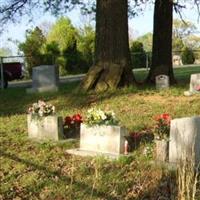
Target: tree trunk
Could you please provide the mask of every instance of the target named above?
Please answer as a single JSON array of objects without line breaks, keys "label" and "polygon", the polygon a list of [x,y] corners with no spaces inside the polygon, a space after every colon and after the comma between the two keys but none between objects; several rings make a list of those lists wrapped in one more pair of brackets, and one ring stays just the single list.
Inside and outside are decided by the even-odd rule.
[{"label": "tree trunk", "polygon": [[170,82],[172,84],[176,82],[174,77],[172,63],[172,32],[173,10],[173,0],[157,0],[155,1],[154,14],[154,21],[153,40],[152,61],[152,66],[150,70],[149,74],[147,78],[147,82],[154,83],[155,83],[155,78],[157,75],[164,74],[169,76]]},{"label": "tree trunk", "polygon": [[128,4],[127,0],[97,0],[96,15],[96,28],[95,51],[95,62],[88,72],[84,80],[82,85],[85,90],[94,89],[104,91],[110,88],[115,88],[124,86],[132,84],[134,81],[134,77],[131,68],[131,60],[129,48],[128,37],[128,21],[127,10]]}]

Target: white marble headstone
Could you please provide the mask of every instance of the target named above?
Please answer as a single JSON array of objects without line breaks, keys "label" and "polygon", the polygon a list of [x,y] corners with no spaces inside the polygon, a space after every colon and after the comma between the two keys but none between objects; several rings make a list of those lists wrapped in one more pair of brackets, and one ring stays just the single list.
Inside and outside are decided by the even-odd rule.
[{"label": "white marble headstone", "polygon": [[59,75],[58,67],[57,67],[53,65],[41,65],[43,66],[38,66],[33,68],[32,75],[32,88],[28,89],[27,92],[38,92],[51,91],[55,91],[58,89]]},{"label": "white marble headstone", "polygon": [[198,163],[200,162],[200,116],[195,116],[197,117],[190,117],[175,119],[171,121],[170,133],[169,152],[169,162],[173,163],[177,163],[181,160],[189,159],[189,160],[194,158],[197,164]]},{"label": "white marble headstone", "polygon": [[198,88],[200,88],[200,73],[196,74],[192,74],[190,80],[190,92],[197,93],[199,92],[200,94],[200,89],[198,92]]},{"label": "white marble headstone", "polygon": [[63,129],[63,121],[62,117],[54,116],[50,116],[39,118],[33,117],[31,114],[27,115],[28,134],[29,138],[39,140],[49,140],[47,139],[54,140],[59,140],[64,138]]},{"label": "white marble headstone", "polygon": [[108,126],[104,125],[98,126],[98,125],[90,127],[84,124],[81,124],[80,143],[80,149],[83,150],[97,152],[105,153],[118,154],[124,153],[125,139],[126,141],[125,136],[128,136],[128,132],[124,127],[116,126]]},{"label": "white marble headstone", "polygon": [[156,88],[159,89],[164,89],[169,88],[169,77],[166,75],[160,75],[156,76]]}]

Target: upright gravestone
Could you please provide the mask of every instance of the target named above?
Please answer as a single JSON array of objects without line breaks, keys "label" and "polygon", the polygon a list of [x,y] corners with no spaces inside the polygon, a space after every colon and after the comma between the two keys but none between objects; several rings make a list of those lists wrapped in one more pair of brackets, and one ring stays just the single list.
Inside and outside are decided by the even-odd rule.
[{"label": "upright gravestone", "polygon": [[50,116],[42,117],[38,118],[33,116],[29,114],[30,115],[27,115],[28,133],[29,138],[39,140],[48,140],[48,139],[52,140],[56,140],[56,141],[64,138],[63,127],[63,121],[62,117],[54,116]]},{"label": "upright gravestone", "polygon": [[27,89],[27,92],[39,92],[52,91],[56,91],[58,90],[59,74],[58,67],[57,67],[53,65],[41,65],[43,66],[38,66],[33,68],[32,75],[32,88]]},{"label": "upright gravestone", "polygon": [[171,121],[170,133],[169,152],[169,162],[173,163],[177,163],[181,160],[189,159],[189,160],[194,158],[196,163],[200,163],[200,116],[196,116],[198,117],[190,117],[175,119]]},{"label": "upright gravestone", "polygon": [[200,73],[196,73],[198,74],[192,74],[190,78],[190,87],[189,91],[185,91],[184,94],[187,96],[189,96],[193,94],[200,94]]},{"label": "upright gravestone", "polygon": [[160,75],[156,76],[156,88],[159,89],[165,89],[169,88],[169,77],[166,75]]}]

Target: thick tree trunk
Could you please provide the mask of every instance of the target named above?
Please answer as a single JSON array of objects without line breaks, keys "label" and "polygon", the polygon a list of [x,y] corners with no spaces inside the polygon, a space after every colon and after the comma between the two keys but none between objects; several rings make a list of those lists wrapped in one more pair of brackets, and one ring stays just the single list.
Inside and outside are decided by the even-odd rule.
[{"label": "thick tree trunk", "polygon": [[131,68],[131,60],[129,48],[128,37],[128,21],[127,10],[128,4],[127,0],[97,0],[96,19],[96,26],[95,61],[94,66],[91,67],[84,80],[82,85],[85,90],[94,89],[104,91],[110,88],[116,88],[118,87],[132,84],[134,80],[133,74]]},{"label": "thick tree trunk", "polygon": [[147,78],[147,82],[155,83],[155,77],[158,75],[163,74],[168,75],[170,79],[170,83],[172,84],[176,82],[174,77],[172,63],[172,32],[173,10],[173,0],[157,0],[155,1],[154,14],[154,21],[153,40],[152,61],[152,66],[150,70],[149,74]]}]

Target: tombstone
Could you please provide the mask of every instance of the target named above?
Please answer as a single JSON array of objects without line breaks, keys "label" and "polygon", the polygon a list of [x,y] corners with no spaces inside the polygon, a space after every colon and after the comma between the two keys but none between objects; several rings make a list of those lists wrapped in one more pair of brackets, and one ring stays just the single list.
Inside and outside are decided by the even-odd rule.
[{"label": "tombstone", "polygon": [[171,121],[170,133],[169,152],[169,162],[173,163],[177,163],[181,160],[185,160],[186,159],[191,161],[192,158],[193,162],[195,159],[196,164],[200,162],[200,116],[195,116],[197,117],[190,117],[175,119]]},{"label": "tombstone", "polygon": [[89,127],[85,124],[81,124],[80,143],[80,149],[84,150],[91,151],[106,153],[116,154],[118,155],[124,153],[125,137],[125,136],[129,136],[127,131],[124,127],[107,125],[93,126]]},{"label": "tombstone", "polygon": [[169,88],[169,77],[166,75],[160,75],[156,76],[156,88],[159,89],[165,89]]},{"label": "tombstone", "polygon": [[190,86],[189,91],[185,91],[184,94],[186,96],[191,96],[193,94],[200,94],[200,73],[196,73],[198,74],[192,74],[190,78]]},{"label": "tombstone", "polygon": [[183,65],[182,60],[180,55],[173,55],[173,65],[174,65],[178,66]]},{"label": "tombstone", "polygon": [[54,140],[56,141],[64,138],[63,129],[63,121],[62,117],[56,116],[49,116],[37,118],[38,117],[33,117],[32,115],[28,114],[27,117],[28,132],[28,136],[30,139],[43,140]]},{"label": "tombstone", "polygon": [[28,93],[35,92],[56,91],[58,90],[59,74],[58,67],[57,67],[53,65],[41,65],[43,66],[38,66],[33,68],[32,73],[32,88],[27,89],[27,91]]}]

